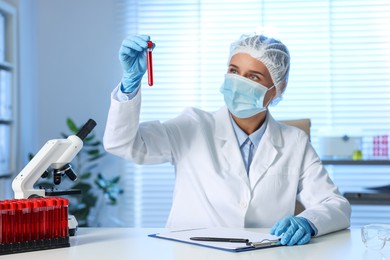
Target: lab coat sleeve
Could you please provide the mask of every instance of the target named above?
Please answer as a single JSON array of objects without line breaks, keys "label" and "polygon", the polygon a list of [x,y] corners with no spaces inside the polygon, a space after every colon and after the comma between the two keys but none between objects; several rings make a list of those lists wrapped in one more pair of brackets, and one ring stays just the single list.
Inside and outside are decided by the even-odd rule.
[{"label": "lab coat sleeve", "polygon": [[303,168],[303,173],[300,179],[297,198],[303,205],[305,209],[299,216],[307,218],[317,228],[317,232],[316,236],[318,236],[339,230],[347,228],[350,226],[351,207],[349,203],[340,193],[337,187],[329,177],[318,156],[311,145],[307,139],[305,155],[302,162]]},{"label": "lab coat sleeve", "polygon": [[171,148],[168,135],[165,126],[158,121],[153,121],[141,124],[139,124],[139,120],[141,101],[141,90],[130,100],[122,102],[115,99],[114,96],[118,87],[111,93],[111,103],[108,115],[103,141],[104,148],[110,153],[134,162],[138,164],[152,164],[163,163],[172,161]]}]

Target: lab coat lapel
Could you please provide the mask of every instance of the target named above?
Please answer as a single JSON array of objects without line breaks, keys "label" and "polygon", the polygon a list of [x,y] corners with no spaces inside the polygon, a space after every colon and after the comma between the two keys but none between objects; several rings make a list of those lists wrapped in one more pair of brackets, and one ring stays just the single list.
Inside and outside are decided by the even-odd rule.
[{"label": "lab coat lapel", "polygon": [[272,117],[268,111],[267,118],[268,116],[268,122],[266,130],[260,142],[255,154],[250,168],[249,175],[251,189],[253,190],[257,184],[266,173],[271,164],[273,163],[276,158],[278,154],[278,147],[280,147],[282,142],[280,131],[280,129],[275,121]]},{"label": "lab coat lapel", "polygon": [[215,118],[216,122],[215,127],[215,136],[217,141],[217,145],[219,145],[221,154],[223,155],[228,171],[234,175],[239,177],[246,185],[249,190],[250,186],[249,181],[245,168],[243,160],[232,125],[230,121],[229,112],[225,106],[216,112]]}]

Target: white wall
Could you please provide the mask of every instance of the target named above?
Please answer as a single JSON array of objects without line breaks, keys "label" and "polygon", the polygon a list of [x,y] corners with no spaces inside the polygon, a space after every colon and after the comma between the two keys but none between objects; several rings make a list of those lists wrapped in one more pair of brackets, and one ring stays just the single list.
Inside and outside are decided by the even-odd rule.
[{"label": "white wall", "polygon": [[[28,153],[36,153],[48,139],[59,138],[61,133],[69,133],[66,123],[66,118],[70,117],[80,126],[90,118],[94,119],[97,123],[95,133],[100,140],[103,136],[110,99],[110,93],[120,80],[121,76],[121,70],[118,58],[118,50],[124,36],[123,32],[124,25],[118,23],[117,14],[115,9],[119,0],[33,0],[4,0],[17,8],[18,14],[19,62],[19,129],[19,171],[28,163]],[[107,176],[120,174],[121,160],[111,155],[107,154],[99,172]],[[8,192],[12,198],[11,187]]]},{"label": "white wall", "polygon": [[[19,59],[18,63],[19,67],[19,147],[18,151],[19,163],[19,171],[28,163],[28,153],[36,153],[47,140],[60,137],[60,133],[69,133],[66,124],[66,118],[71,117],[79,126],[91,118],[98,123],[94,130],[98,138],[102,139],[110,100],[110,93],[120,80],[121,76],[121,70],[118,58],[118,50],[124,36],[122,33],[124,25],[119,24],[115,10],[118,1],[108,0],[97,1],[93,0],[4,0],[17,8],[18,16]],[[118,159],[108,153],[100,172],[107,176],[120,174]],[[11,189],[7,192],[12,196]]]},{"label": "white wall", "polygon": [[109,104],[109,96],[111,91],[120,79],[121,71],[117,53],[123,36],[117,22],[115,11],[115,1],[75,0],[60,1],[56,0],[7,0],[12,4],[18,7],[20,51],[19,55],[20,89],[20,168],[27,164],[27,153],[38,151],[43,144],[49,139],[60,137],[61,132],[68,133],[65,121],[68,116],[74,119],[77,124],[81,125],[90,118],[94,119],[97,123],[95,131],[98,136],[102,138]]},{"label": "white wall", "polygon": [[98,124],[96,130],[99,135],[103,133],[109,102],[109,96],[111,91],[120,79],[121,72],[117,53],[122,39],[116,26],[114,9],[115,1],[75,0],[58,1],[48,0],[38,0],[36,8],[37,67],[37,106],[38,138],[40,146],[49,138],[58,137],[59,133],[67,129],[65,122],[67,117],[73,118],[77,123],[82,124],[89,118],[93,118]]}]

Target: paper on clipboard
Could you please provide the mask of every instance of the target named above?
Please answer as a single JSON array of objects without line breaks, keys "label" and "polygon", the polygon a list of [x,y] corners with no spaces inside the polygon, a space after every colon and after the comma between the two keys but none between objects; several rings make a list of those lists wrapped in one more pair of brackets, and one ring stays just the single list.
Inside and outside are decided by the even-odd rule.
[{"label": "paper on clipboard", "polygon": [[[269,246],[269,241],[275,241],[279,240],[279,237],[271,235],[258,232],[250,231],[242,229],[222,228],[205,228],[201,229],[180,230],[168,232],[149,235],[151,237],[160,238],[180,242],[196,245],[217,249],[235,252],[247,251],[252,250],[271,247],[278,246],[273,243]],[[218,242],[200,241],[196,241],[189,239],[192,237],[209,237],[232,238],[240,238],[247,239],[251,242],[260,246],[257,247],[250,246],[245,243]],[[261,246],[263,242],[264,246]]]}]

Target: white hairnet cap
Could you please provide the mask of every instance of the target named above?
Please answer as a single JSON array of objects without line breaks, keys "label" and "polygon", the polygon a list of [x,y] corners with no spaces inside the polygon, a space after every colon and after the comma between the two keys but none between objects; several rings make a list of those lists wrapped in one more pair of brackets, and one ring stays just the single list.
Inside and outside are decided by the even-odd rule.
[{"label": "white hairnet cap", "polygon": [[276,89],[276,95],[272,102],[274,105],[279,101],[287,85],[290,65],[290,56],[287,47],[280,41],[273,38],[269,38],[263,35],[244,35],[237,41],[231,44],[229,63],[232,57],[232,56],[238,53],[246,53],[263,63],[267,68],[270,74]]}]

